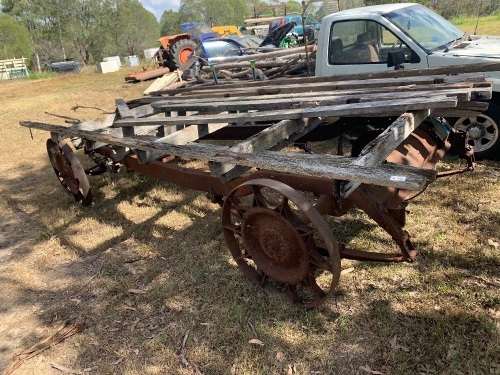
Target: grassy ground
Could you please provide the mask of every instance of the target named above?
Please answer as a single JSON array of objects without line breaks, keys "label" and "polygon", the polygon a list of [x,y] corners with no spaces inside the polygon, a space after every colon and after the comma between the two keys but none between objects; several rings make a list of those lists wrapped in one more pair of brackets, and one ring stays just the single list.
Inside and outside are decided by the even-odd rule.
[{"label": "grassy ground", "polygon": [[[88,119],[100,116],[93,110],[70,111],[75,104],[113,108],[115,98],[131,99],[140,96],[148,84],[124,85],[125,70],[104,75],[87,72],[44,79],[0,82],[0,197],[0,332],[0,370],[9,367],[13,355],[50,335],[64,321],[85,322],[89,328],[24,363],[15,374],[60,374],[51,364],[94,374],[495,374],[500,374],[500,274],[500,226],[500,163],[482,162],[475,172],[436,181],[409,205],[408,229],[422,255],[415,264],[384,264],[344,261],[339,290],[322,307],[308,312],[268,295],[245,279],[230,257],[220,229],[220,208],[210,203],[202,193],[186,190],[139,175],[122,173],[111,177],[101,176],[90,178],[96,204],[87,208],[74,205],[63,192],[52,171],[45,150],[46,132],[23,129],[17,124],[21,119],[61,123],[47,112]],[[328,221],[339,240],[364,249],[393,248],[393,244],[382,230],[357,211]],[[448,157],[440,168],[455,168],[463,165],[460,161]]]},{"label": "grassy ground", "polygon": [[481,17],[478,21],[477,19],[465,18],[465,17],[453,19],[452,22],[461,29],[471,34],[484,35],[500,35],[500,13],[487,17]]}]

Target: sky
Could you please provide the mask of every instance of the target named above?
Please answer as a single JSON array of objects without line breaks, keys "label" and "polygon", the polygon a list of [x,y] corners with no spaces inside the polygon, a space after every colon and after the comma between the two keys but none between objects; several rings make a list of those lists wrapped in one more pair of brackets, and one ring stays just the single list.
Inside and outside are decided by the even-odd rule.
[{"label": "sky", "polygon": [[153,13],[159,21],[164,11],[170,9],[176,11],[178,10],[180,1],[178,0],[138,0],[143,4],[144,8]]}]

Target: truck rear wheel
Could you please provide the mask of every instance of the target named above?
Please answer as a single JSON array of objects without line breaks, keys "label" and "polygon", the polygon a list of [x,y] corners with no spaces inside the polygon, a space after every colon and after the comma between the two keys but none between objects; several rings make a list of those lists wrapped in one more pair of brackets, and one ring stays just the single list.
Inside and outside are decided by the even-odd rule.
[{"label": "truck rear wheel", "polygon": [[196,47],[196,43],[191,40],[187,39],[182,39],[173,44],[171,48],[172,56],[173,61],[177,69],[179,67],[187,61],[189,56],[192,54]]},{"label": "truck rear wheel", "polygon": [[463,117],[458,119],[454,124],[455,129],[468,132],[469,136],[469,144],[473,147],[475,158],[479,160],[484,159],[500,159],[500,106],[498,101],[490,101],[488,110],[478,116],[470,117]]}]

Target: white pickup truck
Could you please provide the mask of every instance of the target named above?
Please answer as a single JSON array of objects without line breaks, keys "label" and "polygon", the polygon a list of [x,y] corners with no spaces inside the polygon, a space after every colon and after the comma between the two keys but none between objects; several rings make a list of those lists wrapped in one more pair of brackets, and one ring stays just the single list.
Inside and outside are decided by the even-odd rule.
[{"label": "white pickup truck", "polygon": [[[408,69],[493,62],[500,62],[500,37],[469,35],[424,6],[414,3],[400,3],[364,7],[337,12],[324,18],[319,31],[315,75],[320,76],[387,71],[395,68],[388,66],[388,53],[403,49],[405,57],[404,67]],[[489,103],[489,109],[481,115],[469,118],[451,119],[455,128],[469,132],[469,142],[474,149],[476,158],[500,158],[500,72],[488,72],[484,73],[493,84],[493,97]]]}]

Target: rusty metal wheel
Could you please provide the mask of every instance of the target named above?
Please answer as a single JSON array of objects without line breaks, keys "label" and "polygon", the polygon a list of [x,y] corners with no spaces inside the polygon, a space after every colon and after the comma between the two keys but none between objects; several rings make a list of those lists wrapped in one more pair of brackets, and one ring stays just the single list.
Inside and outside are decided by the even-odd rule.
[{"label": "rusty metal wheel", "polygon": [[77,202],[85,206],[89,206],[92,201],[92,196],[88,179],[86,174],[79,160],[69,145],[63,140],[62,140],[57,143],[48,138],[46,145],[50,162],[59,181],[67,194]]},{"label": "rusty metal wheel", "polygon": [[223,232],[233,258],[244,274],[255,284],[266,287],[270,284],[277,284],[279,290],[294,302],[306,308],[312,308],[321,304],[335,289],[339,283],[341,265],[338,245],[330,229],[318,211],[299,193],[287,185],[277,181],[266,179],[255,179],[241,185],[235,189],[225,198],[222,215]]}]

